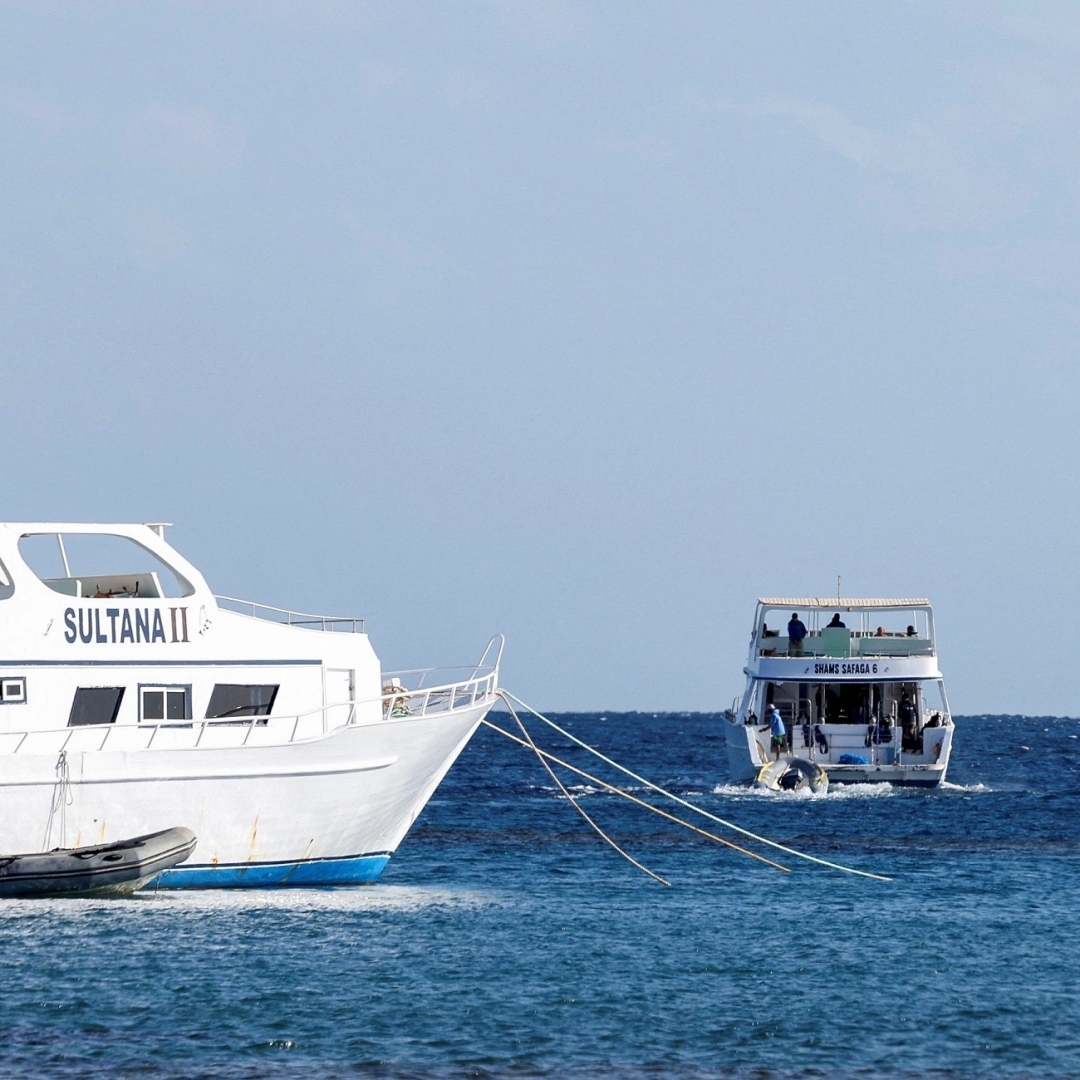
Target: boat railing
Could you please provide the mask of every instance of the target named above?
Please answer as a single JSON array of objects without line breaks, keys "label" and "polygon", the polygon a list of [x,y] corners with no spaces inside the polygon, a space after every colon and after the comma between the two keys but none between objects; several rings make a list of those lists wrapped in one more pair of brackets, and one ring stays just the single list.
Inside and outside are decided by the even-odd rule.
[{"label": "boat railing", "polygon": [[768,659],[842,658],[895,659],[935,656],[933,640],[927,638],[892,635],[881,636],[857,632],[845,635],[841,632],[837,640],[831,641],[822,634],[811,633],[804,639],[800,650],[792,652],[789,639],[781,635],[757,638],[755,651],[758,657]]},{"label": "boat railing", "polygon": [[365,619],[359,618],[319,615],[293,611],[251,601],[219,595],[215,595],[215,600],[227,610],[253,618],[285,625],[328,632],[365,633]]},{"label": "boat railing", "polygon": [[445,681],[456,672],[466,681],[498,671],[505,642],[504,636],[500,634],[493,637],[488,643],[477,664],[448,667],[436,667],[417,669],[406,669],[384,672],[383,677],[384,686],[396,682],[413,691],[418,691],[425,688],[425,683],[431,678],[439,678]]},{"label": "boat railing", "polygon": [[233,748],[251,745],[283,745],[314,739],[344,727],[458,713],[492,701],[498,689],[498,670],[495,666],[486,672],[463,680],[412,690],[400,685],[372,699],[331,702],[302,713],[277,716],[259,716],[115,725],[92,725],[33,731],[0,733],[0,753],[58,753],[62,751],[83,751],[218,748]]},{"label": "boat railing", "polygon": [[[804,758],[815,763],[837,765],[844,754],[855,754],[864,759],[868,766],[923,765],[936,763],[941,753],[940,746],[944,730],[952,724],[947,710],[928,709],[925,722],[919,726],[918,734],[921,750],[905,745],[904,733],[894,711],[873,722],[812,718],[800,711],[797,715],[795,703],[781,702],[775,705],[786,725],[786,752],[791,756]],[[768,719],[757,721],[753,726],[766,736],[770,733]],[[827,745],[823,751],[814,731],[820,725]],[[766,757],[771,755],[765,744],[759,744]]]}]

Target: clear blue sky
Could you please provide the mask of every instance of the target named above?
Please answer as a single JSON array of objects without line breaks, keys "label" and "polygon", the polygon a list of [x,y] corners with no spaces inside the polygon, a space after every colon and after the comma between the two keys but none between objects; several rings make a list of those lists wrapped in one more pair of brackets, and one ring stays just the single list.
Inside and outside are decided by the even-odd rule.
[{"label": "clear blue sky", "polygon": [[737,690],[756,596],[832,592],[839,572],[849,595],[928,595],[935,604],[953,710],[1080,713],[1074,670],[1080,519],[1077,491],[1080,6],[1018,3],[422,2],[5,2],[0,2],[0,428],[4,519],[162,520],[217,591],[305,609],[364,615],[383,663],[392,667],[469,661],[495,630],[508,635],[504,683],[539,706],[555,709],[721,709]]}]

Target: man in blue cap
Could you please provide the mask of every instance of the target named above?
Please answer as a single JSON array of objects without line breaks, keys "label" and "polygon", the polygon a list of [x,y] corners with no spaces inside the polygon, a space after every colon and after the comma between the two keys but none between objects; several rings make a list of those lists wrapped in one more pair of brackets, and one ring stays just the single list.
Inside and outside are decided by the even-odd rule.
[{"label": "man in blue cap", "polygon": [[785,745],[786,739],[786,729],[780,713],[776,705],[771,705],[768,715],[772,745],[776,759],[778,760]]}]

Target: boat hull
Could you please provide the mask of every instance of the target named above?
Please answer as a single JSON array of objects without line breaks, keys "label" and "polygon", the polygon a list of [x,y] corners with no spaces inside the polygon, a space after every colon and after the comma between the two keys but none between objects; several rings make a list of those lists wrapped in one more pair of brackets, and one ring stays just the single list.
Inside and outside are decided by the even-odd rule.
[{"label": "boat hull", "polygon": [[[908,764],[870,763],[863,765],[851,765],[835,763],[817,758],[810,758],[825,769],[830,784],[886,783],[898,786],[931,788],[939,786],[945,779],[951,747],[953,728],[942,729],[939,759],[932,763],[912,763]],[[731,781],[738,783],[750,783],[756,779],[761,768],[773,758],[767,747],[768,732],[763,733],[754,727],[724,720],[725,740]],[[794,755],[787,754],[788,760],[794,760]]]},{"label": "boat hull", "polygon": [[185,865],[165,871],[151,884],[161,888],[320,886],[366,884],[376,880],[406,833],[494,701],[490,699],[465,709],[338,728],[320,737],[275,745],[109,751],[67,752],[65,838],[57,838],[57,756],[53,754],[4,755],[0,760],[0,790],[6,811],[0,823],[0,850],[34,850],[49,829],[60,843],[97,844],[182,823],[199,837],[195,850]]},{"label": "boat hull", "polygon": [[298,887],[323,888],[372,884],[378,880],[390,860],[390,853],[329,859],[313,859],[290,862],[252,863],[233,865],[203,865],[178,867],[165,871],[149,882],[149,887],[157,889],[276,888]]}]

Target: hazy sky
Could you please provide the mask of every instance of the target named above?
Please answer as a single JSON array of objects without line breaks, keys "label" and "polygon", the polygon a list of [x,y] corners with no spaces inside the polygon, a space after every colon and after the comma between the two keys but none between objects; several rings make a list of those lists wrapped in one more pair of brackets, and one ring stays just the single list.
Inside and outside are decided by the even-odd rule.
[{"label": "hazy sky", "polygon": [[1007,3],[525,2],[0,2],[0,446],[4,520],[161,520],[217,591],[301,609],[363,615],[386,667],[471,661],[494,631],[507,634],[504,684],[541,708],[723,709],[738,690],[756,596],[832,592],[841,573],[846,595],[926,595],[934,601],[953,711],[1080,714],[1076,682],[1080,517],[1077,494],[1080,291],[1080,5]]}]

